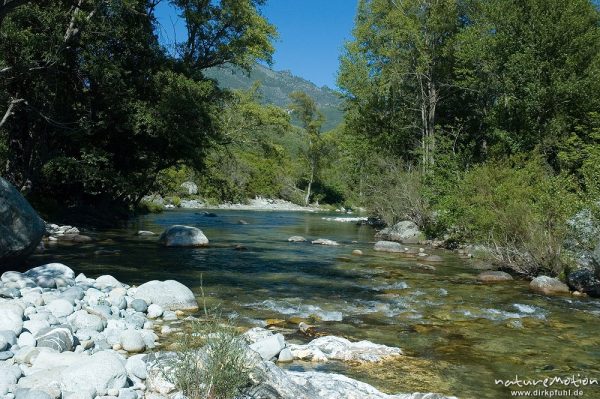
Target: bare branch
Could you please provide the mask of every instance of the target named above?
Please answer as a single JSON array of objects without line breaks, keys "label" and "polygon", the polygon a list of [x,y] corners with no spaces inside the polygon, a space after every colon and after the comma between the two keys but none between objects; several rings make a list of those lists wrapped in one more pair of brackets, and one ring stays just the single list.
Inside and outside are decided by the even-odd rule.
[{"label": "bare branch", "polygon": [[7,122],[9,118],[13,113],[15,106],[21,103],[25,103],[27,102],[23,99],[14,99],[10,101],[8,108],[3,117],[0,121],[0,129]]}]

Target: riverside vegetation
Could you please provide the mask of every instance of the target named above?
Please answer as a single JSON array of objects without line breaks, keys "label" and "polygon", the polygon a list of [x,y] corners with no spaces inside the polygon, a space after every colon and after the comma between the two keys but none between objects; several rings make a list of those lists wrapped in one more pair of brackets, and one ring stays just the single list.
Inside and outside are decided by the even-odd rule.
[{"label": "riverside vegetation", "polygon": [[[340,56],[338,79],[344,114],[343,122],[330,129],[316,100],[301,90],[289,90],[286,106],[266,103],[259,83],[235,91],[219,85],[216,67],[252,71],[257,63],[270,63],[277,31],[260,12],[264,0],[170,1],[186,25],[189,36],[176,43],[160,43],[155,13],[158,2],[147,0],[101,1],[47,1],[7,0],[0,3],[0,159],[2,177],[24,195],[43,216],[76,224],[115,223],[137,212],[159,210],[165,205],[240,203],[256,197],[281,199],[305,206],[313,204],[364,210],[393,229],[399,223],[413,222],[421,238],[453,249],[477,243],[479,254],[494,267],[526,279],[549,275],[568,282],[575,291],[600,296],[600,10],[592,0],[405,0],[359,0],[353,35]],[[25,234],[32,237],[23,247],[7,239],[2,257],[6,264],[20,264],[45,232],[38,220]],[[3,179],[1,188],[17,199]]]}]

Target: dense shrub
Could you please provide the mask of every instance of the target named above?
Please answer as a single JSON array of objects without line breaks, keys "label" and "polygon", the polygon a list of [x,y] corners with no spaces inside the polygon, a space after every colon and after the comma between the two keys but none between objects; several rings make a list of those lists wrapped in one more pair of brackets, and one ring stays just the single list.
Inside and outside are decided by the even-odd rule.
[{"label": "dense shrub", "polygon": [[575,214],[581,205],[575,181],[562,175],[556,175],[539,157],[524,161],[516,159],[503,162],[490,162],[473,168],[465,173],[453,192],[445,196],[440,202],[439,216],[447,226],[451,226],[461,233],[466,240],[486,244],[490,249],[489,254],[496,263],[526,275],[536,275],[541,274],[560,275],[570,264],[564,253],[563,248],[568,232],[567,220]]},{"label": "dense shrub", "polygon": [[407,168],[405,164],[395,160],[381,158],[372,166],[373,172],[370,179],[364,185],[364,203],[371,212],[383,219],[386,223],[391,225],[401,220],[411,220],[423,229],[431,223],[432,213],[429,201],[426,197],[422,174],[418,171],[411,168]]},{"label": "dense shrub", "polygon": [[189,330],[182,335],[176,346],[177,354],[165,367],[165,377],[169,380],[190,399],[232,399],[237,397],[251,384],[250,373],[255,367],[247,353],[247,346],[235,326],[229,322],[217,316],[208,316],[204,320],[193,322]]}]

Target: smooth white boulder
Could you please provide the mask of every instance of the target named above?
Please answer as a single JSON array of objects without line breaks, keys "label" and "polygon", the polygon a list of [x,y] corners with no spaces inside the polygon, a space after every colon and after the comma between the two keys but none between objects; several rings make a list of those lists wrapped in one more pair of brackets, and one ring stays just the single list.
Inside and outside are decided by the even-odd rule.
[{"label": "smooth white boulder", "polygon": [[402,355],[402,349],[373,343],[369,341],[352,342],[344,338],[333,336],[324,336],[316,339],[305,345],[298,345],[292,344],[289,347],[295,359],[314,361],[339,360],[343,361],[375,362]]},{"label": "smooth white boulder", "polygon": [[124,361],[116,354],[108,351],[103,351],[94,354],[85,359],[73,364],[65,369],[61,372],[61,389],[64,391],[75,392],[80,390],[93,388],[99,396],[104,395],[108,389],[117,389],[125,387],[127,383],[127,372],[124,365]]},{"label": "smooth white boulder", "polygon": [[250,349],[251,349],[259,354],[263,360],[268,360],[278,355],[285,347],[285,340],[283,334],[275,334],[262,339],[250,345]]},{"label": "smooth white boulder", "polygon": [[24,309],[20,306],[15,303],[11,302],[6,302],[4,303],[0,303],[0,331],[5,330],[13,331],[17,336],[20,334],[23,328],[23,323]]},{"label": "smooth white boulder", "polygon": [[184,285],[174,280],[161,281],[155,280],[142,284],[137,289],[134,298],[145,300],[147,303],[159,305],[164,310],[198,310],[198,304],[192,291]]}]

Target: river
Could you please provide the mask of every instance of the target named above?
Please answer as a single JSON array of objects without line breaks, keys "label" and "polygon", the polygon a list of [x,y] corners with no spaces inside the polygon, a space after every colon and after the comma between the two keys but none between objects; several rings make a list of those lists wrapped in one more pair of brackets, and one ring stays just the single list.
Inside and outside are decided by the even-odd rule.
[{"label": "river", "polygon": [[[441,392],[464,398],[502,398],[510,396],[508,389],[494,382],[500,380],[576,376],[600,379],[600,301],[573,297],[546,297],[530,292],[525,280],[486,286],[476,281],[478,272],[468,260],[448,251],[427,251],[444,258],[432,271],[421,267],[417,258],[373,252],[374,231],[368,226],[324,220],[324,213],[215,210],[216,217],[206,217],[201,212],[180,210],[138,217],[121,228],[86,232],[96,240],[93,244],[50,246],[45,254],[34,257],[34,262],[59,261],[91,277],[109,273],[127,284],[138,284],[154,279],[176,279],[189,286],[199,297],[202,286],[209,307],[216,307],[245,326],[259,325],[267,319],[303,318],[318,326],[320,331],[356,340],[362,339],[402,348],[406,355],[399,360],[380,365],[311,364],[298,362],[285,366],[294,369],[313,369],[340,372],[371,384],[386,392]],[[156,243],[156,237],[139,237],[134,234],[139,230],[150,230],[158,233],[173,223],[200,227],[210,240],[210,246],[198,249],[164,248]],[[302,235],[308,239],[327,238],[337,241],[342,245],[335,247],[286,242],[291,235]],[[585,398],[600,398],[598,386],[581,387]],[[302,341],[290,322],[284,332],[290,332],[289,341]],[[120,250],[120,255],[93,254],[99,250]],[[554,385],[551,389],[576,389],[572,386]],[[353,249],[363,250],[362,256],[351,255]]]}]

